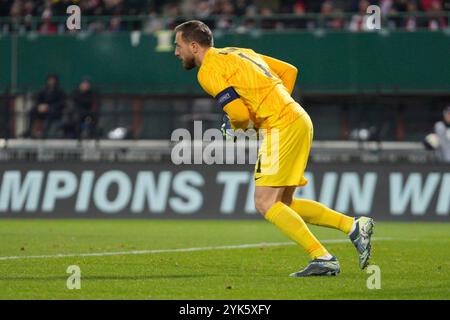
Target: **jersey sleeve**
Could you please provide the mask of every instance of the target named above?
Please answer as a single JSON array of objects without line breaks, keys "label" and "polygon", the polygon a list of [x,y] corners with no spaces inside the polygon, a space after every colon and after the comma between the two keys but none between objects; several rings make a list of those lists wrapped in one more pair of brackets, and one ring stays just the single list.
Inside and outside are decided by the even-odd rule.
[{"label": "jersey sleeve", "polygon": [[226,79],[224,75],[219,72],[209,69],[207,69],[198,74],[198,80],[201,86],[204,90],[206,92],[211,96],[216,97],[219,93],[223,91],[230,86]]},{"label": "jersey sleeve", "polygon": [[249,111],[247,107],[241,99],[236,99],[226,105],[223,109],[226,112],[230,119],[231,124],[233,129],[247,129],[249,123],[250,117]]},{"label": "jersey sleeve", "polygon": [[284,85],[288,90],[290,94],[291,94],[295,86],[296,79],[297,77],[298,71],[296,67],[290,64],[280,60],[271,57],[265,56],[260,54],[260,57],[265,61],[272,71],[276,73],[277,75],[282,81]]},{"label": "jersey sleeve", "polygon": [[233,129],[240,128],[246,129],[249,119],[249,113],[248,109],[242,101],[236,91],[227,81],[224,74],[221,73],[220,69],[204,69],[198,76],[198,80],[203,89],[210,95],[214,97],[219,105],[229,116]]}]

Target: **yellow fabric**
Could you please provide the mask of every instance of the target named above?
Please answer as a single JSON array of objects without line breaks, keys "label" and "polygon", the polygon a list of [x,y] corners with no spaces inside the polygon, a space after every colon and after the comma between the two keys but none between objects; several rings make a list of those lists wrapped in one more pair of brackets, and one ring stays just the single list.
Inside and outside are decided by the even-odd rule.
[{"label": "yellow fabric", "polygon": [[355,218],[350,217],[338,212],[333,210],[318,202],[310,200],[304,199],[293,199],[293,200],[290,206],[296,213],[300,215],[305,222],[316,225],[328,227],[340,230],[347,234],[349,233],[352,227]]},{"label": "yellow fabric", "polygon": [[280,60],[260,54],[261,58],[267,63],[271,70],[275,72],[282,81],[284,85],[288,90],[291,95],[295,85],[297,77],[298,71],[296,67],[290,64]]},{"label": "yellow fabric", "polygon": [[216,97],[217,94],[230,86],[234,88],[249,111],[250,117],[256,128],[263,128],[267,129],[274,128],[284,128],[306,113],[302,107],[292,98],[289,91],[276,73],[269,66],[260,55],[250,49],[227,47],[229,48],[211,48],[206,52],[201,65],[199,69],[197,77],[200,84],[205,91],[212,96]]},{"label": "yellow fabric", "polygon": [[250,117],[249,112],[247,108],[241,99],[236,99],[228,103],[224,108],[224,110],[230,118],[230,122],[233,129],[246,129],[248,126]]},{"label": "yellow fabric", "polygon": [[258,152],[258,158],[255,166],[254,175],[256,186],[303,186],[307,184],[307,180],[304,175],[313,138],[313,126],[310,118],[306,113],[288,126],[288,128],[268,130],[262,133],[263,140]]},{"label": "yellow fabric", "polygon": [[309,230],[306,224],[298,214],[290,208],[281,202],[276,202],[268,211],[265,216],[265,218],[276,226],[291,239],[304,248],[309,255],[314,259],[328,254],[328,252]]}]

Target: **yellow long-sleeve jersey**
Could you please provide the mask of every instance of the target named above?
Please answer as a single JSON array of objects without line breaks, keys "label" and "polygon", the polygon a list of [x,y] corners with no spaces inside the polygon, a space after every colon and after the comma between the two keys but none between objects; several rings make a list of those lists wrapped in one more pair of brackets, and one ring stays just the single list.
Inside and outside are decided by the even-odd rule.
[{"label": "yellow long-sleeve jersey", "polygon": [[198,80],[203,89],[209,94],[217,99],[220,106],[225,107],[230,101],[241,100],[248,110],[249,116],[256,128],[262,128],[266,129],[277,128],[281,129],[287,126],[306,112],[291,96],[297,74],[297,69],[289,64],[276,59],[261,55],[250,49],[230,47],[224,48],[216,48],[212,47],[206,52],[198,72]]}]

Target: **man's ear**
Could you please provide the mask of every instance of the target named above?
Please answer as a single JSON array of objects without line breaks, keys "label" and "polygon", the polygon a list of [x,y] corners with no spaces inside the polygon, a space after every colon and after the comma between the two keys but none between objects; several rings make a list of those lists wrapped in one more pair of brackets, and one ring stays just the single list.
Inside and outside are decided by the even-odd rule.
[{"label": "man's ear", "polygon": [[197,53],[198,52],[199,46],[197,42],[191,42],[190,45],[191,49],[193,53]]}]

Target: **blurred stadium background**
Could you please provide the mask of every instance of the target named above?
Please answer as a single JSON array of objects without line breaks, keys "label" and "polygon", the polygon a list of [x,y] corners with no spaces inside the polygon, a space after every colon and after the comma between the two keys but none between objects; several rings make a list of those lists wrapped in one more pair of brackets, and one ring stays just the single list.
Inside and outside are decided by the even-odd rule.
[{"label": "blurred stadium background", "polygon": [[[0,5],[0,154],[3,179],[2,216],[23,217],[29,216],[78,217],[81,211],[100,217],[112,207],[113,216],[134,216],[129,212],[137,209],[145,217],[167,210],[167,216],[183,216],[181,206],[151,203],[168,200],[149,187],[161,191],[156,178],[166,170],[173,173],[173,182],[180,172],[194,175],[181,178],[180,186],[197,186],[202,192],[200,203],[195,202],[196,190],[174,186],[169,193],[179,195],[180,204],[192,204],[189,217],[245,217],[254,215],[251,202],[227,191],[249,184],[251,193],[251,166],[197,166],[180,168],[171,164],[171,133],[178,128],[193,129],[193,120],[203,120],[203,129],[220,126],[222,115],[215,102],[204,94],[196,81],[196,72],[184,72],[174,54],[172,29],[179,23],[194,18],[202,19],[214,30],[216,46],[242,46],[288,61],[298,67],[299,75],[294,96],[310,114],[315,126],[315,141],[310,160],[309,175],[315,181],[303,195],[323,200],[330,205],[349,212],[379,215],[383,219],[448,220],[449,203],[450,113],[444,111],[450,104],[450,0],[314,1],[310,0],[282,1],[273,0],[149,1],[94,0],[86,1],[55,0],[49,1],[1,0]],[[372,4],[380,5],[383,27],[379,30],[367,30],[367,7]],[[81,30],[68,31],[66,9],[71,3],[81,7]],[[147,170],[156,177],[142,187],[143,199],[134,199],[130,188],[139,183],[139,170]],[[230,190],[220,179],[220,170],[231,171],[241,170],[242,176],[231,177]],[[51,170],[60,166],[75,176],[50,176]],[[102,182],[103,190],[97,191],[98,179],[105,175],[105,162],[110,174]],[[236,205],[216,207],[217,200],[224,197]],[[45,199],[44,187],[57,193],[53,200]],[[40,168],[47,180],[29,175]],[[95,185],[94,199],[79,200],[88,195]],[[121,190],[130,190],[127,200],[120,198]],[[214,190],[215,195],[208,199],[204,190]],[[127,177],[116,176],[118,167]],[[95,173],[93,178],[85,177],[91,169]],[[18,167],[20,173],[18,178],[13,175]],[[29,198],[36,190],[37,198]]]}]

